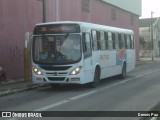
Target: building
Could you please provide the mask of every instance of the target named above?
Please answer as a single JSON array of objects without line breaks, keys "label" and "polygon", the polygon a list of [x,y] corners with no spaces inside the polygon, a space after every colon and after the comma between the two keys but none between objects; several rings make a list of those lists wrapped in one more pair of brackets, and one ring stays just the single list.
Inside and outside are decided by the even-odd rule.
[{"label": "building", "polygon": [[[141,13],[141,0],[127,1],[129,0],[71,0],[46,0],[46,22],[53,21],[82,21],[89,22],[106,25],[134,30],[135,34],[135,38],[136,54],[138,60],[139,58],[139,24],[138,20]],[[42,4],[44,0],[0,0],[0,17],[1,15],[0,24],[0,63],[5,69],[7,73],[7,78],[18,78],[23,77],[24,73],[24,57],[23,53],[24,49],[24,32],[32,32],[33,28],[36,23],[42,22],[43,18],[42,12],[43,10]]]},{"label": "building", "polygon": [[[143,42],[140,48],[140,53],[141,57],[151,57],[152,47],[152,41],[153,43],[154,56],[156,57],[160,56],[160,19],[159,17],[157,18],[151,18],[139,19],[139,25],[140,39],[144,41]],[[153,33],[153,37],[151,37],[151,33]]]}]

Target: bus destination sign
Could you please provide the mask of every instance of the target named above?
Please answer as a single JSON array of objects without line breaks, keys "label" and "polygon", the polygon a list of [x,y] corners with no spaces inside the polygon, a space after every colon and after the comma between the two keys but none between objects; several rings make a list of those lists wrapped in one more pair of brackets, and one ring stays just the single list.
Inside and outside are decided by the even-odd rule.
[{"label": "bus destination sign", "polygon": [[34,35],[41,34],[54,34],[69,33],[79,33],[80,31],[80,26],[77,24],[51,24],[47,25],[41,25],[35,26],[34,31]]}]

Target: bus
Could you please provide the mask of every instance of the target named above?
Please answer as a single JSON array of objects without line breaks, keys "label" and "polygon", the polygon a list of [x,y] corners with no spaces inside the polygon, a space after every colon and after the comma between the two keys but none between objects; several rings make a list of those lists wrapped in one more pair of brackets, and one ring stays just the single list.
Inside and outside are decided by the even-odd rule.
[{"label": "bus", "polygon": [[99,81],[105,78],[117,75],[121,78],[125,78],[127,72],[131,71],[135,66],[135,60],[134,37],[134,32],[131,30],[101,25],[91,23],[71,21],[65,21],[61,22],[52,22],[36,24],[34,28],[32,42],[31,47],[32,78],[33,83],[40,84],[38,83],[50,84],[53,88],[61,84],[88,84],[92,87],[96,87]]}]

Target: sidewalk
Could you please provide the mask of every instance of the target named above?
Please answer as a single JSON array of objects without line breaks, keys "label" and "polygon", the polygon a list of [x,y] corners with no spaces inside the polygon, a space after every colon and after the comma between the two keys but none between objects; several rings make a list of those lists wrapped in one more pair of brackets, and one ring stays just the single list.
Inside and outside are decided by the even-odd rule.
[{"label": "sidewalk", "polygon": [[[7,79],[6,81],[0,82],[0,96],[3,96],[11,94],[25,91],[35,89],[39,87],[44,86],[43,84],[34,84],[30,81],[32,80],[24,81],[23,77],[22,79],[14,80]],[[143,65],[153,63],[151,62],[154,62],[149,59],[141,59],[141,60],[136,62],[136,68],[137,66],[141,66]],[[156,59],[155,62],[160,61],[160,59]]]},{"label": "sidewalk", "polygon": [[35,89],[41,86],[44,86],[41,84],[34,84],[30,81],[32,80],[24,81],[23,77],[22,79],[14,80],[12,80],[8,79],[2,82],[0,82],[0,97],[3,96],[12,94],[16,93],[30,90]]},{"label": "sidewalk", "polygon": [[136,67],[139,66],[152,63],[155,62],[160,62],[160,58],[154,58],[154,61],[151,60],[151,58],[140,58],[140,60],[138,61],[136,61]]}]

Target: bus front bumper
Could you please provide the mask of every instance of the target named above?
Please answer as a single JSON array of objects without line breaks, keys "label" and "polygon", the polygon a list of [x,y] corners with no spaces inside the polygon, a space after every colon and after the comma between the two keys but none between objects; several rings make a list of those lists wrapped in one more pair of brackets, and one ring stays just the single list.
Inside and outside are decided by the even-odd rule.
[{"label": "bus front bumper", "polygon": [[76,75],[64,76],[55,76],[57,77],[53,76],[49,76],[45,77],[42,75],[36,75],[33,77],[32,75],[32,82],[38,84],[53,84],[51,83],[55,84],[53,83],[58,84],[84,84],[83,79],[80,75]]}]

